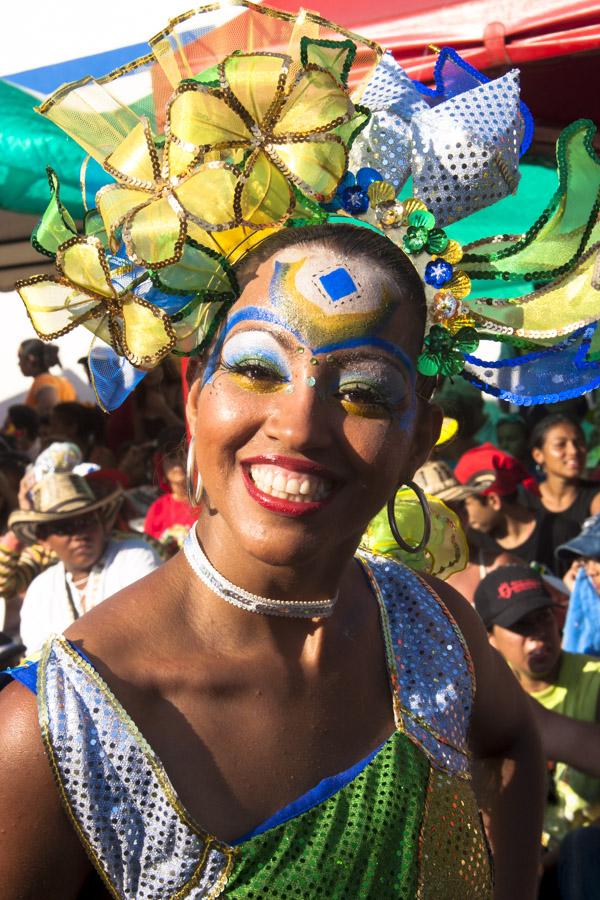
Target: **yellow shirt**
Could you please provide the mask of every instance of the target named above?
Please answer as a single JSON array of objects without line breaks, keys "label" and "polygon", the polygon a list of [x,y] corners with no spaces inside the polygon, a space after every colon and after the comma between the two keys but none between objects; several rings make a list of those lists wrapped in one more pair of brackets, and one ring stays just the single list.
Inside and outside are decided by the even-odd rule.
[{"label": "yellow shirt", "polygon": [[[555,684],[540,692],[532,692],[532,696],[548,709],[581,721],[596,721],[600,686],[600,659],[582,654],[563,652],[559,672]],[[546,831],[560,838],[572,828],[587,824],[600,816],[600,779],[589,776],[563,763],[557,763],[555,776],[557,804],[549,804],[546,817]]]}]

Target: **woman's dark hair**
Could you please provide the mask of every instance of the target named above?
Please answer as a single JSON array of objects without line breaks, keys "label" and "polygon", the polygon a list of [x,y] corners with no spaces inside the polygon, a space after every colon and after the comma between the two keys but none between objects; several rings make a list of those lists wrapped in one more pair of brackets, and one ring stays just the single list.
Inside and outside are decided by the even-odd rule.
[{"label": "woman's dark hair", "polygon": [[77,439],[83,444],[82,449],[89,449],[99,444],[103,444],[105,437],[105,426],[104,415],[98,407],[87,406],[76,401],[65,401],[54,405],[51,416],[58,417],[64,424],[73,424],[76,429]]},{"label": "woman's dark hair", "polygon": [[[426,306],[423,284],[419,275],[406,255],[390,240],[383,235],[369,228],[343,223],[285,228],[268,237],[234,266],[241,288],[255,275],[259,266],[280,250],[291,247],[309,247],[317,244],[325,249],[334,251],[342,257],[367,260],[386,274],[397,288],[399,297],[406,298],[413,304],[413,312],[421,330],[421,340],[425,328]],[[188,370],[188,378],[191,383],[198,375],[203,367],[191,365]]]},{"label": "woman's dark hair", "polygon": [[549,432],[555,427],[564,424],[572,426],[578,431],[581,437],[585,440],[584,434],[580,424],[568,416],[558,413],[546,416],[536,424],[532,430],[530,438],[530,449],[542,449]]},{"label": "woman's dark hair", "polygon": [[24,431],[29,439],[33,440],[37,437],[39,429],[39,417],[35,409],[24,404],[16,404],[9,407],[8,412],[8,417],[15,428]]},{"label": "woman's dark hair", "polygon": [[50,368],[56,365],[61,366],[59,355],[59,348],[55,345],[51,344],[47,344],[38,339],[26,339],[21,344],[21,349],[24,354],[33,358],[37,368],[42,372],[46,372]]}]

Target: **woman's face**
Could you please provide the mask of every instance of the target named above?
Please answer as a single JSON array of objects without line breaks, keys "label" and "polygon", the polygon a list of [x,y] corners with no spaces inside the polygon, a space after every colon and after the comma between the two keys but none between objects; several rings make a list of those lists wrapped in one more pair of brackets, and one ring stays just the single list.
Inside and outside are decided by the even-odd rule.
[{"label": "woman's face", "polygon": [[584,438],[580,431],[574,424],[566,423],[560,423],[550,429],[547,433],[542,448],[533,450],[534,461],[541,465],[547,475],[553,474],[568,479],[575,479],[581,476],[584,468],[586,456],[586,448]]},{"label": "woman's face", "polygon": [[356,545],[368,521],[385,503],[397,484],[412,475],[425,458],[438,433],[441,417],[438,410],[415,398],[415,362],[421,335],[410,301],[400,301],[390,281],[375,265],[352,259],[340,261],[340,256],[318,246],[283,249],[261,265],[231,310],[202,374],[191,389],[187,411],[196,440],[198,467],[208,499],[208,515],[201,517],[200,530],[217,528],[220,539],[227,541],[227,533],[263,560],[286,565],[328,546]]},{"label": "woman's face", "polygon": [[25,352],[22,347],[19,347],[18,354],[18,364],[22,374],[28,377],[34,375],[36,368],[33,357]]}]

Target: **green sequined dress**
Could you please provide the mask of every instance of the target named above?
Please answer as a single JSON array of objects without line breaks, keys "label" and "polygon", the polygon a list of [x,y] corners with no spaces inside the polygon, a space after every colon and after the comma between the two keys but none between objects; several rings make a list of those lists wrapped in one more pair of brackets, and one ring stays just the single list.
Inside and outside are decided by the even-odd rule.
[{"label": "green sequined dress", "polygon": [[440,600],[416,574],[389,559],[363,555],[360,560],[379,604],[394,706],[396,730],[380,749],[346,773],[325,781],[238,842],[227,844],[206,833],[193,821],[179,801],[161,763],[98,673],[65,639],[55,638],[46,646],[37,671],[37,691],[43,737],[66,810],[111,895],[124,900],[227,898],[238,900],[382,900],[422,898],[461,900],[492,897],[490,859],[470,778],[467,735],[474,688],[472,666],[460,632]]}]

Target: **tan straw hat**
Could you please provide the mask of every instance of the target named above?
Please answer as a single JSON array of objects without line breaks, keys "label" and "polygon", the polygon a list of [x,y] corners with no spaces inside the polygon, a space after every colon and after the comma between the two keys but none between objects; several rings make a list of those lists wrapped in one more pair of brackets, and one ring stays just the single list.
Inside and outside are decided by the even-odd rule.
[{"label": "tan straw hat", "polygon": [[52,473],[43,478],[31,489],[32,510],[15,510],[9,517],[8,524],[20,540],[26,543],[35,543],[38,539],[36,532],[37,527],[41,525],[74,518],[97,511],[106,528],[110,528],[122,499],[122,492],[120,488],[104,497],[98,499],[84,477],[70,473]]},{"label": "tan straw hat", "polygon": [[427,494],[434,496],[443,501],[460,501],[477,493],[477,489],[459,483],[448,466],[444,462],[436,460],[427,462],[416,472],[413,479],[423,490]]}]

